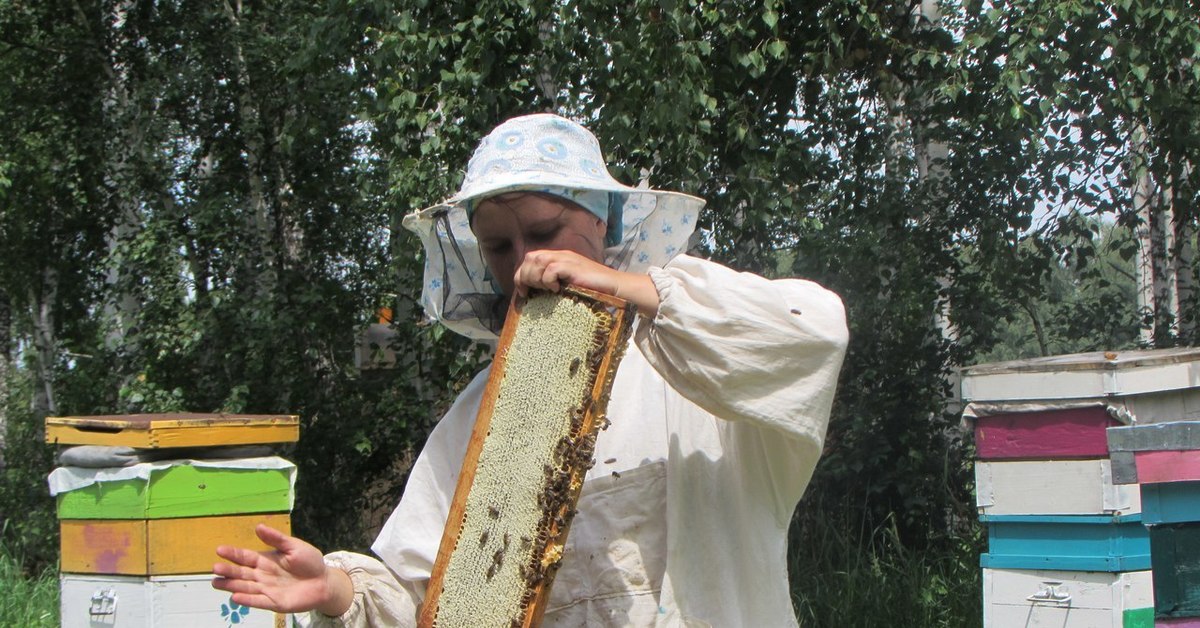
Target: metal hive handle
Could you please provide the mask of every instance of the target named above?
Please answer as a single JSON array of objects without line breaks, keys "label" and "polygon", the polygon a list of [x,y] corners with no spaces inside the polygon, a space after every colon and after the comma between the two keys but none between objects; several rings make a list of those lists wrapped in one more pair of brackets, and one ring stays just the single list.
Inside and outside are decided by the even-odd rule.
[{"label": "metal hive handle", "polygon": [[1034,603],[1069,604],[1072,597],[1070,593],[1064,589],[1060,589],[1064,583],[1060,581],[1044,581],[1040,590],[1036,593],[1027,597],[1026,600]]}]

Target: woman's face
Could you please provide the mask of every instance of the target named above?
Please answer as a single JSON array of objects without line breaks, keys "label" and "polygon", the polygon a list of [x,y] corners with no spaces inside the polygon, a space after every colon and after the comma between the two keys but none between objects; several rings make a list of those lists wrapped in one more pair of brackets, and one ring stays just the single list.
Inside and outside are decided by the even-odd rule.
[{"label": "woman's face", "polygon": [[513,279],[515,272],[527,253],[539,250],[565,250],[577,253],[594,261],[603,263],[604,240],[606,232],[606,223],[588,211],[557,200],[530,193],[517,192],[490,198],[479,203],[474,212],[471,225],[478,241],[486,264],[506,295],[513,294]]}]

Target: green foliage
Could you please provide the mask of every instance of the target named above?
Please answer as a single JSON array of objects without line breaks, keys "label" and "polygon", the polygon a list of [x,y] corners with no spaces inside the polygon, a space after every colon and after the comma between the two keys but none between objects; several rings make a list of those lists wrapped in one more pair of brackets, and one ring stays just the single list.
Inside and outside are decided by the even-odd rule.
[{"label": "green foliage", "polygon": [[[29,409],[31,394],[29,378],[12,377],[5,388],[8,394],[0,399],[7,419],[4,434],[6,466],[0,467],[0,559],[12,562],[1,568],[16,570],[15,576],[34,576],[58,566],[58,522],[56,518],[54,500],[49,494],[46,479],[53,467],[53,452],[45,446],[42,429]],[[0,625],[24,625],[19,623],[0,622]]]},{"label": "green foliage", "polygon": [[[0,301],[6,314],[0,361],[9,377],[8,461],[0,505],[11,520],[7,541],[31,565],[53,562],[52,523],[43,481],[51,463],[38,435],[44,414],[178,410],[294,413],[302,416],[296,531],[322,547],[363,548],[400,493],[406,471],[436,418],[487,357],[482,351],[422,321],[420,244],[400,226],[401,217],[452,192],[479,136],[510,115],[553,110],[586,122],[596,132],[619,179],[705,196],[697,251],[745,270],[817,280],[844,297],[852,338],[822,461],[802,512],[842,499],[836,530],[880,531],[831,540],[813,523],[792,539],[797,552],[840,546],[845,551],[815,564],[850,574],[846,589],[901,605],[917,625],[949,623],[925,602],[968,563],[922,562],[918,550],[959,548],[970,509],[969,448],[946,406],[953,368],[976,360],[1132,344],[1138,325],[1125,275],[1138,223],[1130,183],[1143,173],[1168,186],[1178,224],[1195,224],[1200,75],[1197,11],[1187,0],[979,3],[941,3],[940,19],[923,3],[690,1],[562,2],[531,0],[416,2],[119,3],[0,3],[0,143]],[[352,358],[359,331],[382,306],[394,312],[396,369],[359,372]],[[804,617],[831,626],[846,616],[829,602],[801,602]],[[870,577],[902,583],[903,600],[866,588]],[[875,563],[845,567],[862,535]],[[797,572],[799,591],[819,586],[807,572]],[[1184,300],[1182,317],[1195,318],[1195,295]],[[1120,231],[1099,237],[1114,216]],[[1184,331],[1159,342],[1188,342]]]},{"label": "green foliage", "polygon": [[619,179],[700,194],[710,200],[701,220],[705,253],[743,269],[774,273],[782,248],[796,261],[783,272],[820,280],[843,295],[851,315],[852,346],[832,437],[836,452],[821,478],[831,492],[857,492],[877,521],[898,509],[904,530],[921,528],[931,514],[948,506],[926,485],[941,472],[954,442],[944,434],[954,418],[943,414],[944,380],[953,357],[931,322],[929,307],[939,296],[938,278],[956,271],[957,257],[940,247],[977,219],[995,220],[985,207],[949,220],[933,185],[922,183],[907,151],[916,141],[911,130],[897,125],[898,115],[914,112],[947,71],[933,51],[948,55],[953,42],[943,34],[915,28],[905,13],[848,2],[809,7],[734,3],[665,3],[645,1],[621,5],[525,3],[518,12],[508,3],[418,5],[404,9],[378,30],[379,101],[387,107],[379,122],[391,163],[395,203],[416,209],[453,187],[476,137],[509,115],[552,108],[591,123]]},{"label": "green foliage", "polygon": [[36,628],[51,628],[59,625],[59,583],[56,570],[52,567],[31,575],[22,570],[26,562],[19,553],[14,553],[4,541],[9,536],[5,527],[0,524],[0,590],[5,592],[0,598],[0,625]]},{"label": "green foliage", "polygon": [[[1140,317],[1135,308],[1130,307],[1136,300],[1132,262],[1124,254],[1133,238],[1124,226],[1079,218],[1075,224],[1074,241],[1064,241],[1065,235],[1060,235],[1053,241],[1055,249],[1065,256],[1053,260],[1049,273],[1044,277],[1036,295],[1008,310],[995,312],[996,322],[987,328],[995,337],[994,348],[978,357],[980,362],[997,361],[1091,351],[1125,349],[1137,347]],[[1087,242],[1086,247],[1075,244],[1080,238]]]},{"label": "green foliage", "polygon": [[[945,91],[953,96],[953,107],[963,113],[954,131],[970,142],[976,155],[966,161],[974,179],[963,179],[970,185],[986,185],[976,199],[1011,207],[1029,217],[1039,205],[1047,206],[1054,221],[1029,239],[1051,242],[1071,240],[1072,256],[1082,261],[1095,254],[1092,238],[1075,238],[1079,216],[1112,219],[1131,229],[1147,226],[1132,195],[1134,183],[1144,176],[1157,184],[1174,214],[1172,224],[1195,229],[1198,181],[1195,166],[1199,153],[1200,80],[1193,59],[1200,36],[1194,3],[1171,0],[1143,0],[1122,3],[1034,1],[1000,4],[986,11],[964,12],[959,23],[965,34],[956,61],[960,71]],[[1034,300],[1044,283],[1032,272],[1037,266],[1049,273],[1052,252],[1019,247],[1015,238],[979,240],[980,253],[1015,259],[1021,272],[1012,273],[1002,264],[987,282],[1002,298],[1020,304]],[[1161,346],[1192,341],[1186,329],[1182,334],[1156,333],[1155,342]],[[1181,319],[1194,320],[1195,297],[1183,299]],[[1160,254],[1172,258],[1183,254],[1177,248]],[[1161,320],[1149,322],[1160,330],[1166,327]]]},{"label": "green foliage", "polygon": [[954,628],[982,625],[981,580],[978,557],[986,545],[982,528],[976,521],[966,521],[964,526],[949,536],[939,535],[917,546],[907,544],[895,526],[888,522],[870,530],[855,527],[857,518],[846,511],[835,510],[795,521],[790,532],[789,560],[794,602],[801,625],[850,627],[909,626]]},{"label": "green foliage", "polygon": [[[385,181],[369,124],[362,120],[373,97],[365,31],[378,17],[361,3],[282,2],[264,6],[119,5],[85,2],[79,11],[59,3],[0,6],[5,30],[3,68],[14,69],[17,89],[0,110],[5,186],[0,192],[0,221],[6,245],[0,264],[3,292],[16,314],[12,328],[19,343],[45,340],[17,361],[17,345],[4,345],[4,364],[31,375],[26,414],[9,413],[9,459],[38,448],[10,471],[5,506],[32,506],[35,491],[44,502],[50,453],[38,436],[44,414],[189,410],[294,413],[302,416],[304,439],[290,455],[301,462],[296,530],[322,546],[364,548],[370,540],[369,524],[355,514],[373,501],[394,503],[406,467],[440,409],[477,366],[481,356],[434,328],[422,326],[415,300],[419,273],[414,241],[389,234],[403,211],[381,211]],[[397,311],[399,369],[365,377],[352,364],[358,330],[385,304]],[[10,530],[28,543],[53,544],[53,529]],[[61,203],[70,211],[45,211],[57,186],[73,193]],[[79,173],[57,166],[65,154]],[[385,256],[395,246],[394,269]]]}]

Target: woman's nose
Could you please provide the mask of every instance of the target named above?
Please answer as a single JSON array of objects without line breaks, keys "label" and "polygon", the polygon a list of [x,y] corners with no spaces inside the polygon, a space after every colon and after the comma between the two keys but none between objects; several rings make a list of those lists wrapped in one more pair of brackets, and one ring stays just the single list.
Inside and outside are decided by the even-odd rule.
[{"label": "woman's nose", "polygon": [[524,262],[525,256],[530,250],[530,249],[526,241],[522,238],[517,238],[512,243],[515,264],[519,266]]}]

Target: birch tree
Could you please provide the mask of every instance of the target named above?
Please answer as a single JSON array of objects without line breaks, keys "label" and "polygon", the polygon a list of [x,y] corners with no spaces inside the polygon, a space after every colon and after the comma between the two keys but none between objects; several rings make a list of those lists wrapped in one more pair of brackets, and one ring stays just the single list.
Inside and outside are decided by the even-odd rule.
[{"label": "birch tree", "polygon": [[[346,495],[346,499],[300,501],[296,529],[324,546],[363,547],[370,541],[370,521],[396,501],[413,454],[445,404],[479,366],[482,353],[421,319],[419,244],[399,226],[402,215],[442,199],[459,185],[471,149],[490,128],[512,115],[552,110],[587,123],[607,149],[612,173],[627,183],[681,190],[708,198],[694,252],[761,274],[815,279],[841,294],[849,310],[852,338],[824,457],[808,499],[847,511],[868,529],[895,519],[904,541],[924,543],[971,518],[962,444],[952,433],[958,419],[944,406],[950,372],[1001,343],[998,320],[1033,315],[1045,352],[1068,347],[1085,332],[1038,318],[1056,265],[1069,263],[1073,279],[1098,282],[1097,260],[1137,254],[1133,239],[1095,237],[1109,215],[1124,229],[1162,224],[1163,245],[1155,250],[1171,291],[1148,290],[1144,301],[1155,346],[1192,338],[1197,129],[1196,9],[1183,0],[992,3],[707,1],[560,2],[555,0],[255,2],[86,0],[32,2],[0,3],[0,134],[0,304],[10,311],[9,380],[32,417],[52,412],[235,411],[300,413],[301,495]],[[384,305],[392,310],[396,369],[359,372],[351,358],[358,332]],[[1126,332],[1081,318],[1103,338],[1126,343]],[[1124,294],[1106,292],[1102,302],[1115,307]],[[944,305],[942,326],[930,314],[935,303]]]}]

